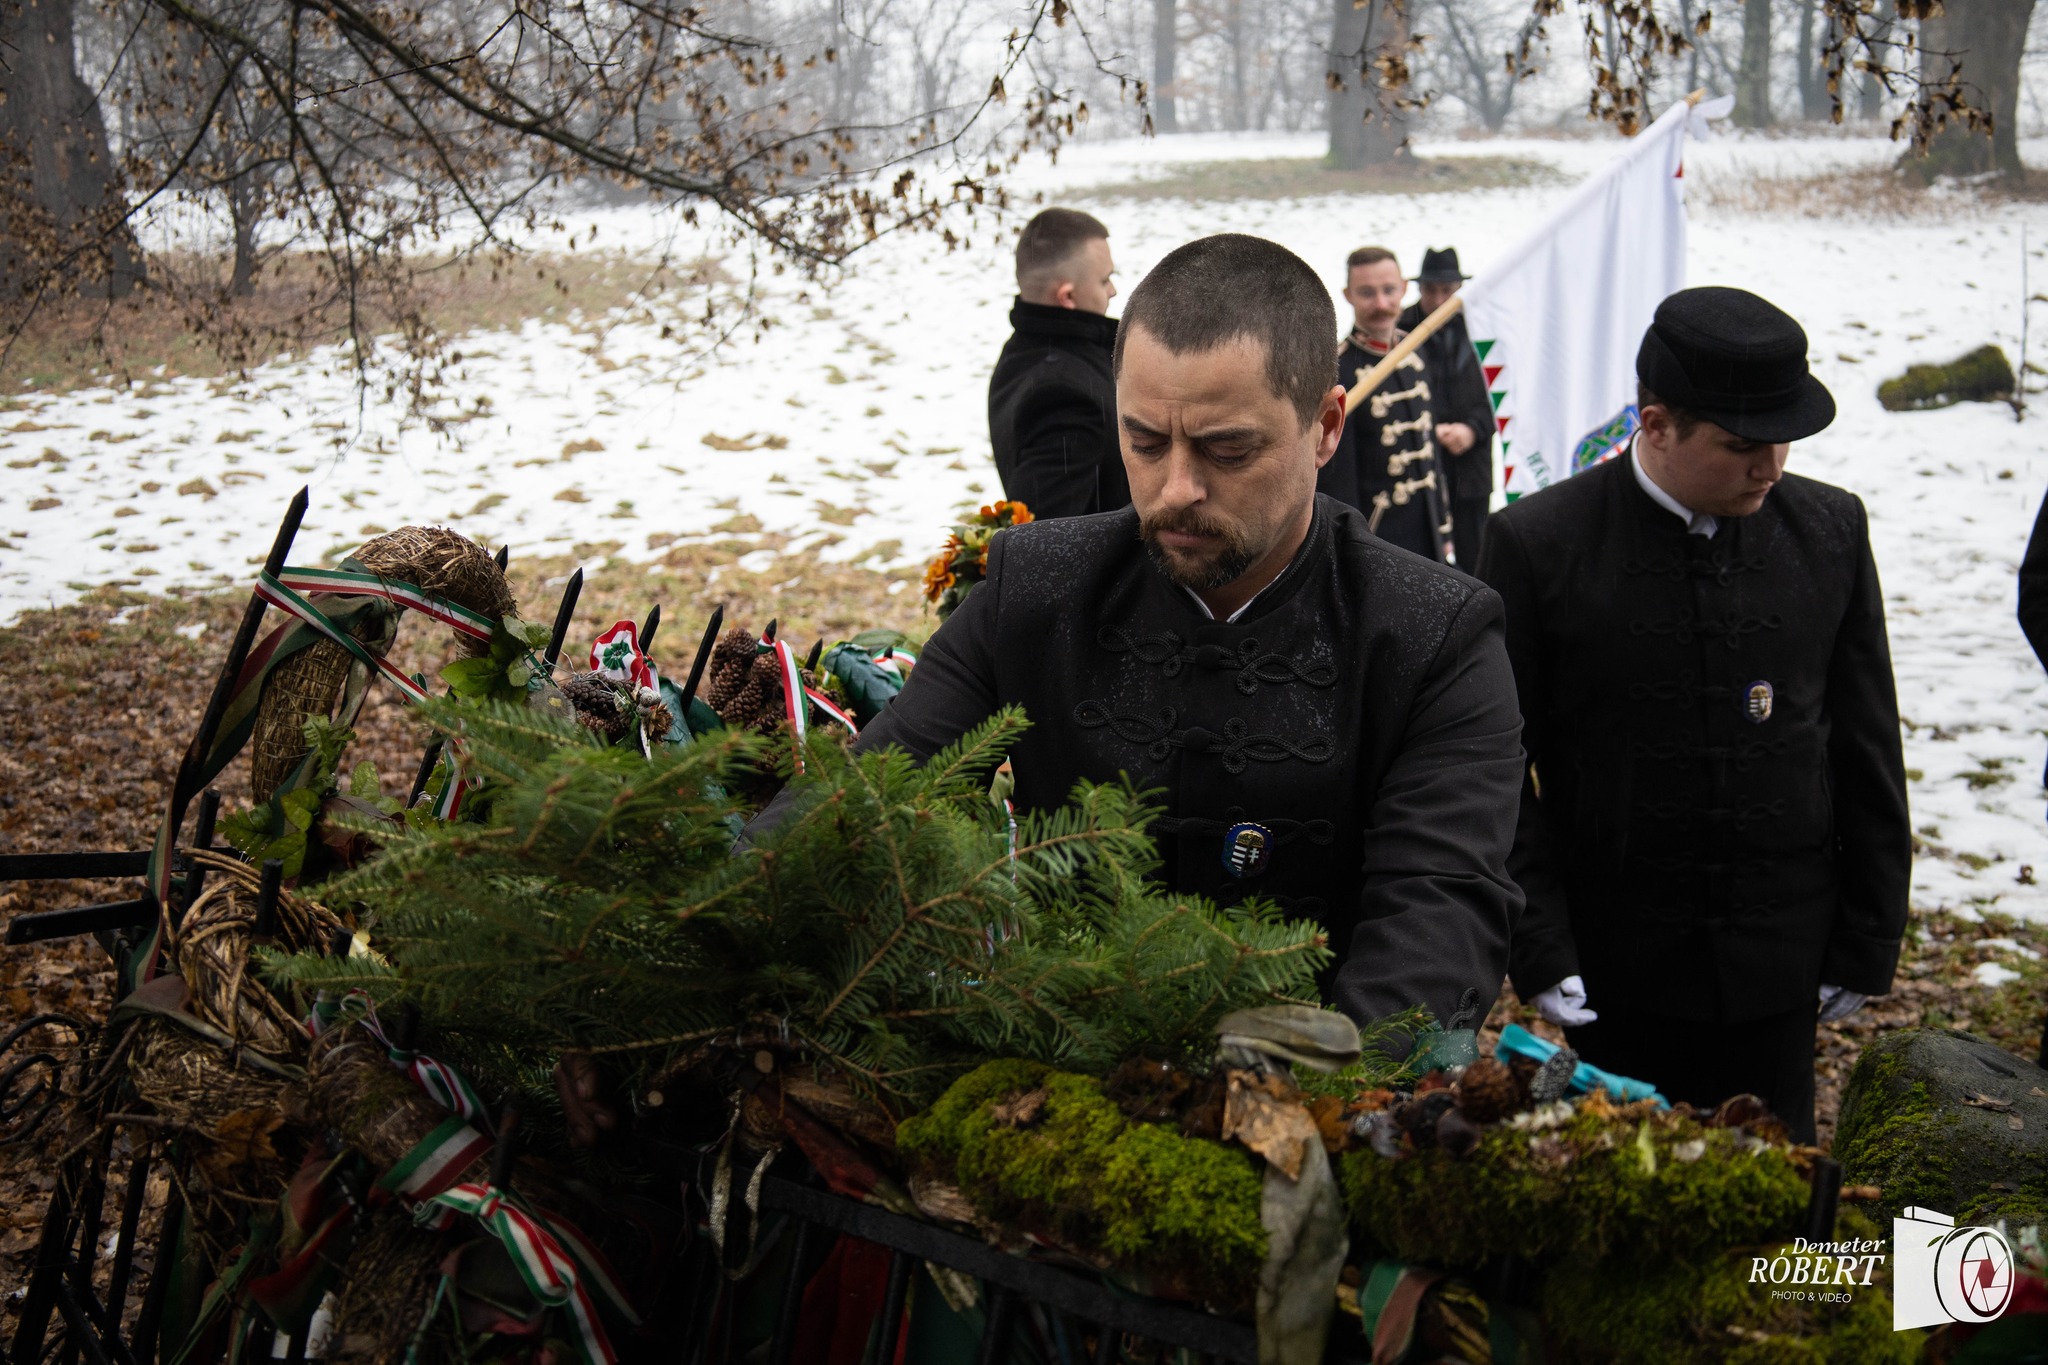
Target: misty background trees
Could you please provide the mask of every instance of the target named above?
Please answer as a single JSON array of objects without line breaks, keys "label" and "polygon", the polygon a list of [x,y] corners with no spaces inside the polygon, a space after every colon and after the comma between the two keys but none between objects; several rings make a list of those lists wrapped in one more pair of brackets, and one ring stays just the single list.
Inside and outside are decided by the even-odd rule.
[{"label": "misty background trees", "polygon": [[1584,128],[1589,114],[1630,129],[1694,87],[1736,94],[1736,122],[1755,129],[1841,121],[1898,137],[1921,174],[2022,176],[2019,134],[2047,120],[2029,44],[2035,0],[1667,0],[1660,10],[1629,0],[1013,0],[53,0],[0,0],[0,344],[53,304],[149,291],[186,301],[197,328],[256,353],[246,318],[218,304],[289,284],[307,335],[338,332],[366,348],[374,331],[395,331],[423,346],[428,328],[408,306],[422,268],[512,248],[565,195],[648,196],[778,268],[827,268],[882,233],[960,231],[1004,199],[1003,172],[1021,155],[1078,136],[1322,130],[1332,167],[1364,168],[1409,156],[1414,137]]}]

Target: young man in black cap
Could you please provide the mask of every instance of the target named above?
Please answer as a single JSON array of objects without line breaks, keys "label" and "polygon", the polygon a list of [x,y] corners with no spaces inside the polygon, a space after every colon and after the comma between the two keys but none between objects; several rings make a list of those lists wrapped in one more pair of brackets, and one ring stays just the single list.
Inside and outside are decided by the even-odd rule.
[{"label": "young man in black cap", "polygon": [[1118,444],[1112,353],[1118,324],[1104,314],[1116,292],[1106,226],[1090,214],[1066,208],[1049,208],[1036,215],[1022,230],[1016,250],[1018,296],[1010,315],[1013,329],[991,376],[988,400],[991,445],[1006,498],[1023,502],[1040,519],[1115,510],[1130,501]]},{"label": "young man in black cap", "polygon": [[1897,707],[1880,591],[1861,500],[1843,490],[1784,472],[1790,443],[1824,429],[1834,419],[1834,400],[1806,368],[1806,335],[1789,315],[1744,290],[1685,289],[1660,304],[1638,354],[1640,428],[1627,454],[1516,502],[1493,517],[1477,575],[1502,595],[1531,768],[1513,866],[1529,902],[1513,943],[1510,973],[1524,997],[1542,997],[1589,1062],[1655,1082],[1667,1097],[1708,1107],[1743,1091],[1760,1095],[1802,1141],[1814,1138],[1813,1049],[1817,1019],[1837,1019],[1890,988],[1906,916],[1911,849]]},{"label": "young man in black cap", "polygon": [[[1435,436],[1445,479],[1458,563],[1468,569],[1478,561],[1494,488],[1492,452],[1495,425],[1489,391],[1461,312],[1422,343],[1425,370],[1437,392]],[[1400,313],[1396,325],[1401,333],[1412,332],[1422,321],[1449,300],[1470,277],[1462,273],[1456,248],[1426,249],[1416,278],[1419,300]]]}]

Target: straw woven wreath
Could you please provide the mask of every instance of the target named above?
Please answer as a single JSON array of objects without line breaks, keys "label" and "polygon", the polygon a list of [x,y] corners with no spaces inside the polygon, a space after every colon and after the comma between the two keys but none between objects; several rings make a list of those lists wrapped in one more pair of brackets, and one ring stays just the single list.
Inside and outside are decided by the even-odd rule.
[{"label": "straw woven wreath", "polygon": [[[266,799],[292,774],[309,750],[302,730],[309,716],[330,716],[351,663],[350,654],[331,640],[323,639],[280,664],[263,685],[254,732],[251,766],[251,794],[259,801]],[[516,613],[516,603],[503,572],[484,547],[450,530],[437,527],[404,527],[367,542],[351,556],[366,572],[410,584],[496,620]],[[485,654],[488,645],[458,631],[450,631],[464,658]],[[391,640],[374,641],[358,636],[375,653],[389,648]]]}]

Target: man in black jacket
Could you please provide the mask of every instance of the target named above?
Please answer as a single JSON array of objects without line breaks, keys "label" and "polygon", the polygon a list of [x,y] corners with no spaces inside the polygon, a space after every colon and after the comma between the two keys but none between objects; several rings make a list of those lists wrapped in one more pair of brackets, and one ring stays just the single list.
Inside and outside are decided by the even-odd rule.
[{"label": "man in black jacket", "polygon": [[1171,252],[1132,294],[1119,338],[1117,403],[1134,506],[1098,515],[1017,526],[995,536],[984,580],[931,638],[905,690],[859,736],[859,749],[895,744],[923,760],[1004,705],[1021,705],[1034,726],[1012,751],[1018,805],[1059,807],[1079,782],[1130,779],[1161,794],[1166,816],[1154,823],[1169,886],[1230,904],[1255,894],[1326,925],[1337,963],[1325,987],[1336,1005],[1363,1022],[1421,1002],[1451,1031],[1474,1028],[1498,992],[1520,897],[1507,872],[1523,765],[1499,600],[1475,580],[1392,548],[1369,533],[1360,514],[1315,493],[1316,470],[1333,455],[1344,423],[1343,390],[1331,382],[1331,298],[1311,268],[1283,248],[1257,238],[1225,234]]},{"label": "man in black jacket", "polygon": [[[1488,387],[1461,311],[1423,342],[1421,352],[1436,395],[1436,444],[1445,477],[1457,562],[1468,569],[1479,561],[1494,486],[1492,452],[1495,424]],[[1463,274],[1455,247],[1426,250],[1415,282],[1420,299],[1400,313],[1396,326],[1406,334],[1455,295],[1468,276]]]},{"label": "man in black jacket", "polygon": [[[1318,474],[1318,491],[1360,510],[1373,534],[1394,545],[1439,562],[1449,562],[1452,527],[1436,440],[1435,381],[1420,350],[1407,355],[1349,415],[1337,452]],[[1338,347],[1338,382],[1348,390],[1389,355],[1404,335],[1396,324],[1407,283],[1392,252],[1382,246],[1356,248],[1347,259],[1344,298],[1354,309],[1354,326]]]},{"label": "man in black jacket", "polygon": [[1015,253],[1019,295],[1010,315],[1014,333],[1003,348],[990,382],[988,402],[991,444],[1006,498],[1024,503],[1040,519],[1114,510],[1130,501],[1115,429],[1115,388],[1111,357],[1118,324],[1104,315],[1115,290],[1107,228],[1093,216],[1073,209],[1050,208],[1036,215],[1022,230]]},{"label": "man in black jacket", "polygon": [[1669,1098],[1710,1106],[1735,1093],[1756,1093],[1805,1141],[1814,1135],[1812,1056],[1817,1018],[1836,1019],[1889,990],[1907,914],[1911,843],[1896,700],[1881,597],[1861,501],[1846,491],[1783,472],[1790,443],[1825,428],[1834,401],[1806,369],[1806,337],[1794,320],[1752,293],[1709,287],[1682,291],[1660,305],[1637,358],[1641,428],[1628,454],[1516,502],[1493,516],[1477,574],[1503,596],[1532,772],[1513,865],[1530,907],[1517,927],[1511,969],[1518,991],[1596,1007],[1598,1017],[1568,1034],[1591,1063],[1655,1082]]}]

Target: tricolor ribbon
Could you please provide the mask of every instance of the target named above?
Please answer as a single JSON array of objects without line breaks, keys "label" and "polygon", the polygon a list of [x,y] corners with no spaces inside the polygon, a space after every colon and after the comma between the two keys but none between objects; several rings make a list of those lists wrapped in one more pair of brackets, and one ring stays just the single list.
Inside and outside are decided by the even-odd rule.
[{"label": "tricolor ribbon", "polygon": [[809,700],[829,717],[845,727],[853,735],[858,736],[858,727],[851,715],[837,705],[825,693],[805,685],[804,692]]},{"label": "tricolor ribbon", "polygon": [[494,637],[496,625],[489,617],[405,582],[384,578],[364,572],[286,567],[277,576],[278,583],[302,593],[328,593],[379,598],[423,614],[485,643]]},{"label": "tricolor ribbon", "polygon": [[807,690],[793,648],[783,640],[763,638],[760,642],[761,647],[770,651],[775,657],[782,684],[785,713],[795,742],[795,771],[800,774],[804,772],[803,750],[807,734],[807,706],[803,703]]},{"label": "tricolor ribbon", "polygon": [[449,1210],[474,1218],[501,1241],[535,1300],[548,1307],[565,1307],[577,1324],[580,1350],[588,1365],[616,1365],[617,1356],[606,1334],[590,1289],[594,1286],[629,1323],[639,1323],[601,1255],[573,1227],[549,1219],[524,1205],[515,1195],[488,1184],[459,1183],[420,1202],[414,1216],[423,1223],[434,1216],[429,1210]]},{"label": "tricolor ribbon", "polygon": [[314,1015],[307,1021],[310,1033],[316,1035],[335,1022],[357,1022],[386,1049],[389,1059],[412,1079],[427,1096],[462,1119],[490,1127],[489,1111],[479,1095],[456,1068],[414,1051],[395,1046],[382,1028],[372,1000],[366,992],[355,990],[346,993],[339,1002],[331,1003],[324,1011],[317,1001]]}]

